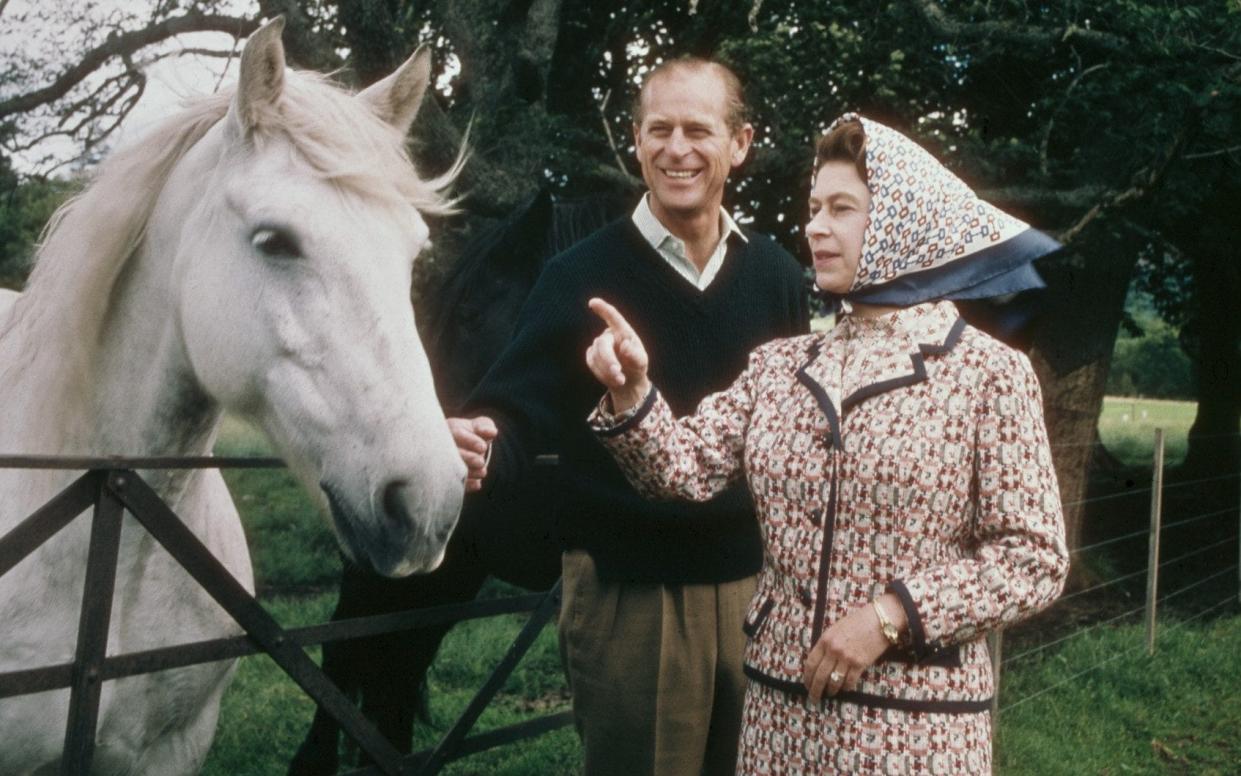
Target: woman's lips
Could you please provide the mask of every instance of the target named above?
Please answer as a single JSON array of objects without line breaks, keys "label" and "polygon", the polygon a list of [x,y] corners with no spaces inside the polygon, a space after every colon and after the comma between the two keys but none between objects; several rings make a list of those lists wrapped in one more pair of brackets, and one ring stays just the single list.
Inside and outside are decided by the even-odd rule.
[{"label": "woman's lips", "polygon": [[841,254],[825,251],[813,251],[813,260],[816,265],[823,264],[830,264],[841,259]]}]

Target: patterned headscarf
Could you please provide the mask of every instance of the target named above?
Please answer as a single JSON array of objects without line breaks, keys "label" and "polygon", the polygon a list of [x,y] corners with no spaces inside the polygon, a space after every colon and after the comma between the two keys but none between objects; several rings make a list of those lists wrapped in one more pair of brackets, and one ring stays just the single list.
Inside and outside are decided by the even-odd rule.
[{"label": "patterned headscarf", "polygon": [[845,300],[902,307],[938,299],[966,300],[999,297],[1045,286],[1030,262],[1061,247],[1055,240],[978,198],[969,186],[939,163],[933,156],[903,134],[851,112],[835,120],[828,131],[849,120],[861,121],[866,137],[865,153],[871,202],[857,276]]}]

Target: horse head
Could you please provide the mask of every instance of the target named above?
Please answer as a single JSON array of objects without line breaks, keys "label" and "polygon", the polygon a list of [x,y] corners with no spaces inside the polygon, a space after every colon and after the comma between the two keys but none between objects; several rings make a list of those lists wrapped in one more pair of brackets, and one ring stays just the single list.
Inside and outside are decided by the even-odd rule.
[{"label": "horse head", "polygon": [[422,48],[390,76],[355,96],[311,75],[286,71],[279,18],[253,34],[242,53],[239,83],[224,116],[171,172],[147,229],[148,250],[170,258],[175,327],[196,381],[210,398],[261,427],[331,518],[343,551],[354,560],[393,577],[437,566],[462,504],[464,467],[445,424],[410,302],[412,265],[429,238],[420,210],[449,211],[440,193],[455,172],[434,181],[420,180],[408,159],[403,140],[428,86],[430,54]]}]

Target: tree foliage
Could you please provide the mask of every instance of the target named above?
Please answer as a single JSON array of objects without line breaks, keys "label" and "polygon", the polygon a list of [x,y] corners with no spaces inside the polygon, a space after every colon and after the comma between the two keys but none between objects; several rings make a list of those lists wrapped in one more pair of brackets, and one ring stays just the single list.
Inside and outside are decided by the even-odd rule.
[{"label": "tree foliage", "polygon": [[[799,253],[812,138],[833,118],[846,110],[862,111],[915,137],[994,202],[1067,241],[1068,249],[1042,264],[1052,286],[1049,317],[1034,338],[1033,358],[1043,380],[1052,439],[1086,450],[1094,431],[1126,292],[1136,272],[1195,359],[1202,427],[1236,431],[1241,401],[1241,323],[1224,323],[1229,299],[1241,298],[1236,246],[1241,245],[1241,220],[1234,217],[1241,157],[1241,14],[1235,1],[1212,0],[899,0],[893,3],[658,0],[602,4],[585,0],[272,0],[234,4],[219,0],[152,0],[146,12],[108,13],[96,2],[22,6],[24,14],[41,14],[51,44],[0,58],[0,120],[13,123],[9,153],[46,131],[68,132],[84,149],[100,142],[142,87],[142,67],[159,57],[178,56],[170,30],[214,28],[246,34],[263,15],[286,14],[290,60],[299,66],[341,67],[340,76],[362,87],[389,71],[420,42],[436,49],[438,92],[421,113],[413,134],[415,159],[428,173],[445,169],[468,136],[471,157],[461,181],[466,216],[440,228],[444,256],[475,226],[501,216],[545,186],[564,194],[639,190],[632,157],[630,104],[640,76],[662,59],[684,53],[717,55],[733,64],[749,82],[757,135],[755,153],[731,191],[731,208]],[[1076,499],[1087,456],[1061,458],[1066,499]]]}]

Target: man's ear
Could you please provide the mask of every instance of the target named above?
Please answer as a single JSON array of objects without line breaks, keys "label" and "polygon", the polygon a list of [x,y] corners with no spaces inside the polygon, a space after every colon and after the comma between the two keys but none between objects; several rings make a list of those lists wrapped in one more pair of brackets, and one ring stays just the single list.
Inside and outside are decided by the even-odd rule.
[{"label": "man's ear", "polygon": [[734,145],[731,161],[732,167],[736,168],[742,164],[746,158],[753,139],[754,131],[752,124],[746,122],[742,127],[735,132],[733,137]]}]

